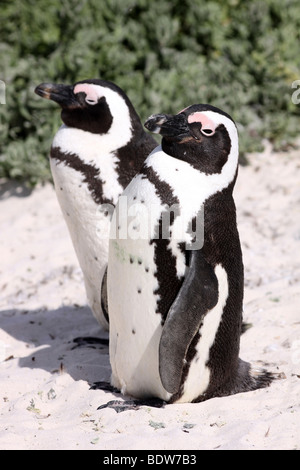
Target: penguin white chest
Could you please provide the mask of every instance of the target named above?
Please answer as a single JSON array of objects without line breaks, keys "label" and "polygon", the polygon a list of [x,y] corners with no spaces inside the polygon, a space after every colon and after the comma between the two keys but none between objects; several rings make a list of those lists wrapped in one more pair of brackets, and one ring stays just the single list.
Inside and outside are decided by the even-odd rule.
[{"label": "penguin white chest", "polygon": [[63,162],[59,162],[55,159],[51,159],[51,168],[57,196],[60,205],[70,233],[76,252],[80,259],[80,264],[89,264],[97,255],[101,258],[102,252],[107,253],[108,247],[108,238],[110,226],[110,215],[101,209],[92,198],[87,184],[84,180],[84,175],[68,166]]},{"label": "penguin white chest", "polygon": [[[108,258],[108,243],[111,217],[116,200],[123,190],[118,180],[117,166],[118,160],[114,154],[111,139],[103,149],[101,136],[63,125],[57,133],[53,142],[51,153],[50,163],[58,200],[68,227],[74,248],[81,268],[83,272],[88,301],[96,318],[103,327],[107,328],[107,323],[104,318],[101,303],[101,285]],[[101,204],[101,200],[110,202],[107,204]]]},{"label": "penguin white chest", "polygon": [[[110,322],[110,357],[112,369],[112,384],[123,391],[137,397],[158,396],[165,400],[170,396],[162,386],[159,374],[159,344],[162,328],[160,315],[156,313],[157,300],[158,296],[155,292],[158,286],[156,271],[154,247],[150,242],[153,235],[153,228],[159,219],[162,207],[160,199],[156,196],[154,185],[138,176],[132,181],[123,194],[117,206],[112,220],[108,270],[108,295]],[[134,230],[139,231],[146,227],[142,224],[148,224],[142,236],[134,237]],[[133,236],[125,236],[129,230]],[[145,200],[148,204],[145,208]],[[151,205],[152,211],[148,211]]]},{"label": "penguin white chest", "polygon": [[105,328],[107,328],[107,323],[104,317],[101,304],[101,285],[103,276],[106,268],[108,256],[108,242],[110,226],[110,215],[107,211],[103,211],[95,202],[91,196],[87,185],[82,174],[61,162],[51,159],[51,168],[57,196],[63,215],[65,219],[78,260],[80,266],[83,273],[88,303],[91,308],[96,319]]}]

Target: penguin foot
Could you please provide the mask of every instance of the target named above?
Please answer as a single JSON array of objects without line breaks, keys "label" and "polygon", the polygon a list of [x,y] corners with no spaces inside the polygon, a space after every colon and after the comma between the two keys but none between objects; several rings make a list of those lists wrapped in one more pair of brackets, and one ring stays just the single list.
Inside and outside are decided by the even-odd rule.
[{"label": "penguin foot", "polygon": [[90,390],[101,390],[108,391],[114,393],[119,393],[119,390],[113,386],[108,382],[102,381],[98,381],[100,382],[94,382],[92,386],[91,384]]},{"label": "penguin foot", "polygon": [[73,338],[73,342],[77,344],[71,349],[73,350],[79,347],[86,347],[93,348],[95,349],[100,347],[98,346],[103,346],[99,348],[103,350],[103,347],[108,347],[109,343],[109,340],[105,338],[91,337],[78,337],[74,339]]},{"label": "penguin foot", "polygon": [[114,409],[118,413],[130,410],[139,410],[141,406],[146,406],[159,408],[163,408],[167,403],[157,398],[150,398],[146,400],[127,400],[123,401],[119,400],[112,400],[105,404],[98,407],[98,410],[109,408]]}]

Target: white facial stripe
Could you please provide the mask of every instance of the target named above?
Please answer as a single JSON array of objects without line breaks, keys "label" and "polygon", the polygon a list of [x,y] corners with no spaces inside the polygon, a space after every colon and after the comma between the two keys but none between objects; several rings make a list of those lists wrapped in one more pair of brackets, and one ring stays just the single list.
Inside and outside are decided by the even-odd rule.
[{"label": "white facial stripe", "polygon": [[79,84],[75,86],[74,90],[74,94],[81,93],[79,92],[84,92],[86,95],[86,101],[90,104],[96,104],[98,101],[99,97],[96,90],[95,91],[94,87],[89,84]]},{"label": "white facial stripe", "polygon": [[124,146],[130,141],[132,135],[131,124],[130,116],[128,107],[126,103],[122,97],[116,92],[111,89],[106,87],[102,87],[98,85],[91,84],[92,89],[94,90],[98,97],[98,98],[105,97],[110,110],[113,120],[111,127],[106,135],[115,142],[117,140],[117,148]]},{"label": "white facial stripe", "polygon": [[206,111],[202,114],[204,114],[210,119],[214,122],[216,129],[220,124],[224,125],[229,135],[231,143],[231,147],[226,164],[223,166],[221,174],[223,177],[223,179],[227,181],[227,185],[222,187],[226,187],[233,179],[235,175],[238,162],[239,149],[238,144],[238,134],[236,126],[232,120],[223,115],[216,112],[210,111]]},{"label": "white facial stripe", "polygon": [[190,123],[197,122],[201,123],[202,126],[201,129],[206,130],[211,130],[213,134],[214,133],[216,128],[216,125],[213,120],[212,120],[204,114],[206,113],[198,112],[197,112],[188,116],[188,122]]},{"label": "white facial stripe", "polygon": [[210,110],[206,110],[208,111],[203,111],[202,114],[207,118],[211,120],[215,125],[215,127],[218,127],[218,125],[223,124],[226,128],[228,132],[231,139],[231,143],[233,144],[238,141],[237,129],[233,121],[224,115]]}]

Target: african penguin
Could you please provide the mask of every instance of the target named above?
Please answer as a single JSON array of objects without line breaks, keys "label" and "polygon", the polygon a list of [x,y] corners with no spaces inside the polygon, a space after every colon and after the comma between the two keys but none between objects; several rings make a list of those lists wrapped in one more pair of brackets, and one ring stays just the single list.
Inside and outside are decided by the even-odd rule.
[{"label": "african penguin", "polygon": [[50,152],[50,163],[57,196],[83,273],[88,302],[96,318],[102,327],[108,329],[108,321],[105,288],[101,299],[101,288],[106,278],[105,274],[107,265],[109,228],[113,209],[120,195],[139,169],[147,156],[158,145],[153,137],[145,131],[138,115],[129,99],[122,89],[113,83],[98,79],[79,81],[73,85],[42,83],[34,90],[38,95],[56,102],[62,107],[61,116],[63,124],[55,135]]},{"label": "african penguin", "polygon": [[169,403],[197,402],[218,396],[223,396],[264,387],[271,382],[270,374],[264,370],[257,371],[239,358],[239,352],[242,318],[243,286],[243,261],[236,221],[236,210],[232,194],[237,175],[238,163],[238,136],[235,123],[228,114],[211,105],[197,104],[188,107],[176,115],[152,115],[145,124],[146,128],[163,136],[161,145],[151,152],[140,170],[122,194],[114,212],[111,228],[107,279],[110,322],[110,359],[112,371],[111,384],[123,393],[142,400],[155,397]]}]

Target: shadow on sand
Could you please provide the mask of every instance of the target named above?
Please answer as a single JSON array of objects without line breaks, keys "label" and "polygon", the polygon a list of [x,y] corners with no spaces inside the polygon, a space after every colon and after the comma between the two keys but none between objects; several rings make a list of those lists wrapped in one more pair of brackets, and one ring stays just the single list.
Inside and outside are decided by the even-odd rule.
[{"label": "shadow on sand", "polygon": [[39,310],[35,311],[17,310],[6,310],[0,312],[0,328],[17,340],[26,344],[22,345],[14,344],[9,350],[10,358],[18,359],[20,367],[35,368],[43,369],[51,373],[56,373],[60,371],[65,371],[75,380],[85,380],[91,385],[95,382],[102,381],[109,382],[111,370],[109,361],[108,334],[100,328],[88,307],[65,307],[54,310]]},{"label": "shadow on sand", "polygon": [[30,196],[34,188],[31,187],[22,182],[16,181],[17,180],[12,180],[0,179],[0,199],[6,199],[12,196],[17,197],[25,197]]}]

